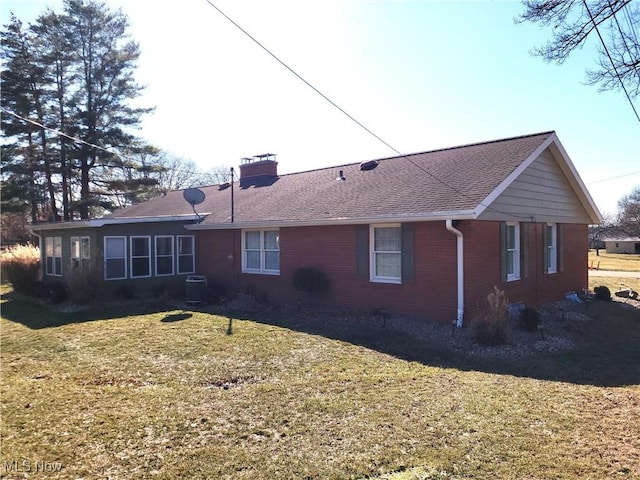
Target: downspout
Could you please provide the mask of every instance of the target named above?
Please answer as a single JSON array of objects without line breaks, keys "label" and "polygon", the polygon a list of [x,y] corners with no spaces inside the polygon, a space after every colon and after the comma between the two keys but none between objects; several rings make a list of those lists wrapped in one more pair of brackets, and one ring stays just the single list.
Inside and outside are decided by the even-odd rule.
[{"label": "downspout", "polygon": [[464,305],[464,264],[463,233],[454,227],[451,219],[446,219],[446,229],[455,235],[457,239],[456,241],[457,253],[457,310],[456,327],[463,327]]},{"label": "downspout", "polygon": [[42,235],[37,233],[33,230],[30,227],[30,234],[38,238],[38,246],[40,253],[40,267],[38,276],[39,276],[38,280],[43,282],[44,274],[44,270],[43,266],[44,266],[43,256],[45,252],[45,249],[42,243]]}]

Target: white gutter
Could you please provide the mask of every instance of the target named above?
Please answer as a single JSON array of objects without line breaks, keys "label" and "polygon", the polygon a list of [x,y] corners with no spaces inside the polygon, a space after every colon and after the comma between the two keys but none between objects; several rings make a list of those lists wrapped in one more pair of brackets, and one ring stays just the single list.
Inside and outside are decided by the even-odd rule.
[{"label": "white gutter", "polygon": [[446,219],[446,229],[457,237],[456,245],[457,247],[457,312],[456,327],[463,327],[464,305],[464,261],[463,236],[462,232],[453,227],[452,219]]},{"label": "white gutter", "polygon": [[458,219],[474,219],[478,216],[475,210],[460,210],[462,211],[440,212],[436,212],[424,214],[401,214],[354,218],[352,217],[338,217],[322,219],[306,220],[268,220],[256,222],[214,223],[202,223],[185,225],[185,229],[190,230],[214,230],[237,229],[265,228],[305,227],[318,226],[341,225],[370,224],[397,223],[442,221],[454,216]]},{"label": "white gutter", "polygon": [[31,231],[72,229],[81,228],[98,228],[107,225],[136,224],[145,223],[167,222],[196,221],[202,217],[211,213],[204,213],[199,216],[194,214],[169,215],[157,216],[135,217],[127,217],[105,218],[86,220],[62,222],[55,222],[39,223],[30,225]]}]

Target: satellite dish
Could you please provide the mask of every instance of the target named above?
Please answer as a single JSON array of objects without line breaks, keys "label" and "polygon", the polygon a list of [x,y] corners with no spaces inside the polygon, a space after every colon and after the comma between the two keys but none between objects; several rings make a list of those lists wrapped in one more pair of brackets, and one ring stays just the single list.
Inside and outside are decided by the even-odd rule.
[{"label": "satellite dish", "polygon": [[195,188],[189,188],[183,191],[183,195],[184,199],[190,204],[194,207],[194,206],[202,203],[205,199],[205,195],[203,191],[199,189]]},{"label": "satellite dish", "polygon": [[195,209],[195,205],[201,204],[205,199],[205,195],[203,191],[199,189],[195,188],[189,188],[183,191],[183,196],[186,201],[191,205],[194,213],[198,219],[198,224],[202,221],[204,217],[202,217],[197,213]]}]

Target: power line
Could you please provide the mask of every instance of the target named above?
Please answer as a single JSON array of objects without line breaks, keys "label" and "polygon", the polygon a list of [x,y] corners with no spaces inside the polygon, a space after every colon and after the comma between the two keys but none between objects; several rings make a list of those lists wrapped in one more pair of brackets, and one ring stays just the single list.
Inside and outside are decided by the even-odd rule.
[{"label": "power line", "polygon": [[[477,200],[439,178],[434,174],[415,162],[407,155],[402,153],[381,137],[368,128],[308,81],[282,60],[235,21],[225,13],[210,0],[205,0],[206,2],[246,36],[263,50],[296,77],[334,107],[365,131],[398,155],[399,157],[403,158],[438,182],[460,195],[475,202]],[[477,204],[487,209],[518,219],[523,217],[499,211],[481,202]]]},{"label": "power line", "polygon": [[118,156],[117,154],[104,147],[91,143],[77,137],[72,136],[65,133],[61,131],[47,126],[41,123],[31,119],[22,116],[4,107],[0,107],[2,111],[11,115],[25,122],[32,124],[41,128],[55,133],[68,139],[74,141],[72,142],[83,144],[106,152],[112,155]]},{"label": "power line", "polygon": [[640,174],[640,169],[639,171],[631,172],[629,173],[616,176],[598,180],[591,182],[589,182],[589,185],[606,182],[609,181],[618,179],[635,175]]},{"label": "power line", "polygon": [[630,34],[636,46],[638,45],[638,36],[637,31],[633,22],[631,15],[629,11],[629,7],[630,1],[623,6],[623,12],[628,25],[629,26]]},{"label": "power line", "polygon": [[622,11],[622,9],[628,4],[623,4],[623,6],[617,11],[619,12],[614,11],[613,7],[610,0],[608,0],[608,5],[621,37],[623,44],[631,59],[633,58],[633,54],[627,42],[626,36],[621,27],[619,22],[617,18],[617,13]]},{"label": "power line", "polygon": [[582,0],[584,5],[603,47],[604,51],[609,59],[611,64],[625,94],[634,112],[637,119],[640,123],[640,116],[636,110],[634,105],[614,62],[605,43],[593,16],[587,4],[586,0]]},{"label": "power line", "polygon": [[288,70],[300,80],[322,97],[333,106],[364,130],[397,154],[402,156],[402,153],[397,150],[392,146],[364,125],[338,105],[289,66],[265,46],[231,18],[227,15],[210,0],[206,0],[208,4],[216,10],[231,23],[279,63]]}]

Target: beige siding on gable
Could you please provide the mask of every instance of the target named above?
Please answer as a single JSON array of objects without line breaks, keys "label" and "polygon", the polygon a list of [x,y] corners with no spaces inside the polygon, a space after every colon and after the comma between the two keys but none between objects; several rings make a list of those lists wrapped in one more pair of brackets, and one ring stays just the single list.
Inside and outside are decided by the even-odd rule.
[{"label": "beige siding on gable", "polygon": [[576,223],[587,224],[591,223],[588,215],[550,151],[547,149],[524,170],[485,210],[478,218],[482,220],[526,220],[534,217],[536,222],[569,223]]}]

